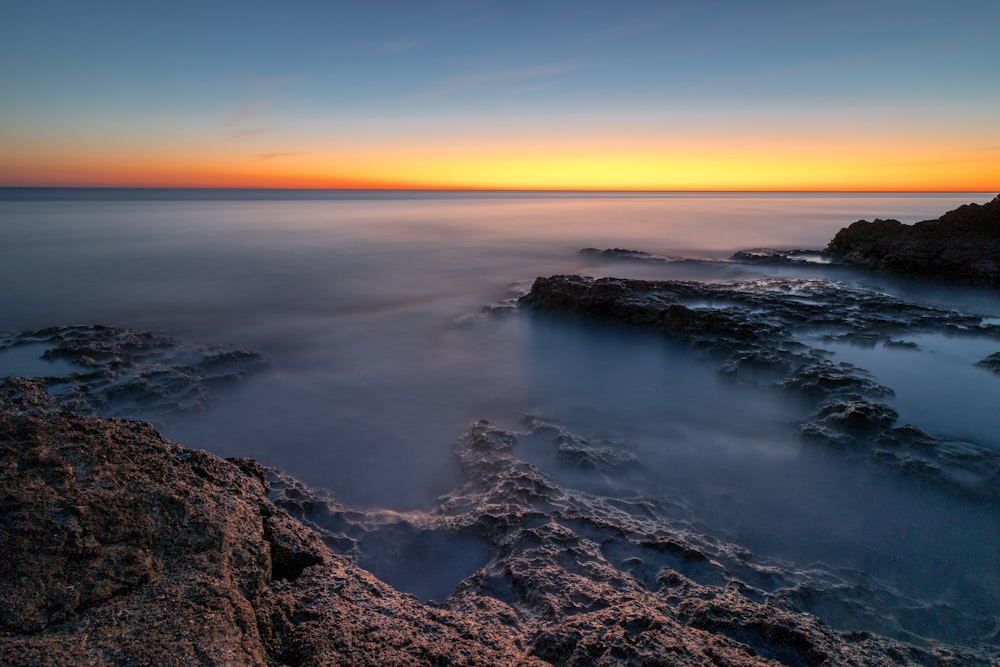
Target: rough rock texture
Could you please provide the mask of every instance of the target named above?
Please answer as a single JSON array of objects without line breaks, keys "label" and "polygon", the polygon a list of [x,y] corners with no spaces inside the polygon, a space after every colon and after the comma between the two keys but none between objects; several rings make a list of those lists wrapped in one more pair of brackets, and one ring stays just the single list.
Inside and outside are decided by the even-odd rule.
[{"label": "rough rock texture", "polygon": [[[170,443],[145,423],[47,412],[39,415],[32,400],[4,399],[0,411],[0,654],[8,665],[160,665],[606,665],[987,665],[998,656],[987,647],[958,648],[927,641],[918,647],[860,632],[838,633],[800,609],[792,594],[814,578],[753,559],[752,555],[685,530],[682,508],[644,497],[608,498],[564,490],[515,455],[517,435],[478,422],[455,446],[467,482],[426,513],[362,512],[343,507],[330,494],[312,493],[293,480],[248,460],[224,460]],[[489,545],[486,560],[441,604],[427,604],[396,590],[335,551],[385,530],[391,535],[477,535]],[[535,424],[558,438],[567,435],[549,425]],[[413,569],[419,558],[397,566]]]},{"label": "rough rock texture", "polygon": [[967,204],[946,213],[937,219],[905,225],[895,220],[858,221],[838,233],[827,247],[826,252],[849,263],[905,275],[929,277],[1000,288],[1000,195],[985,205]]},{"label": "rough rock texture", "polygon": [[826,444],[852,458],[863,459],[965,495],[1000,503],[1000,457],[994,447],[935,437],[912,425],[896,425],[897,413],[885,400],[893,390],[874,381],[864,369],[827,359],[829,353],[802,342],[813,338],[867,345],[908,345],[897,337],[925,331],[1000,338],[1000,327],[989,318],[912,303],[858,285],[821,279],[770,279],[724,284],[672,281],[651,281],[573,276],[538,277],[522,304],[540,311],[585,318],[607,320],[653,330],[719,361],[721,373],[736,380],[773,386],[800,396],[815,411],[800,422],[800,431],[807,440]]},{"label": "rough rock texture", "polygon": [[[209,400],[214,389],[238,380],[258,369],[265,363],[261,355],[252,352],[184,343],[159,333],[98,325],[51,327],[35,331],[0,333],[0,355],[7,351],[29,350],[38,356],[37,367],[46,391],[58,406],[82,413],[104,416],[140,417],[147,419],[160,415],[199,408]],[[62,361],[72,370],[50,375],[47,367],[51,361]]]},{"label": "rough rock texture", "polygon": [[317,535],[268,501],[265,471],[251,460],[228,461],[167,442],[147,423],[64,414],[37,415],[7,401],[0,418],[0,650],[4,665],[293,665],[532,664],[519,642],[523,637],[499,624],[483,625],[464,615],[420,604],[330,551]]},{"label": "rough rock texture", "polygon": [[730,257],[731,261],[760,264],[779,265],[826,265],[839,263],[836,259],[824,252],[805,249],[786,249],[756,248],[736,252]]}]

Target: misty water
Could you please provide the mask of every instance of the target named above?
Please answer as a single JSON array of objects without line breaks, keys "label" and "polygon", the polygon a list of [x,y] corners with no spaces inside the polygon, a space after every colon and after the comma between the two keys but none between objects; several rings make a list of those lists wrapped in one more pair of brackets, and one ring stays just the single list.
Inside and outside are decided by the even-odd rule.
[{"label": "misty water", "polygon": [[[535,277],[561,273],[720,281],[775,276],[833,277],[865,283],[907,299],[1000,317],[1000,294],[981,290],[928,284],[825,267],[767,266],[714,261],[661,263],[599,263],[577,253],[583,247],[638,249],[659,255],[720,261],[743,247],[820,248],[842,227],[860,218],[891,217],[907,222],[933,218],[968,201],[987,202],[992,194],[904,195],[715,194],[251,193],[208,191],[1,191],[0,197],[0,332],[88,322],[156,330],[196,343],[232,345],[266,354],[268,368],[220,394],[204,411],[159,421],[168,438],[225,456],[252,456],[359,506],[422,509],[461,482],[451,443],[476,418],[519,429],[523,415],[537,415],[581,434],[620,437],[634,444],[649,469],[640,491],[683,497],[711,531],[761,554],[870,572],[911,595],[984,612],[1000,608],[1000,512],[843,459],[799,442],[793,424],[804,408],[784,396],[725,382],[714,365],[652,335],[516,312],[485,316],[481,309],[528,288]],[[903,420],[931,432],[1000,447],[1000,377],[971,364],[1000,348],[998,342],[915,335],[919,350],[825,345],[839,358],[859,365],[896,390],[894,405]],[[0,374],[46,374],[21,352],[0,356]],[[559,477],[555,463],[527,444],[523,455]]]}]

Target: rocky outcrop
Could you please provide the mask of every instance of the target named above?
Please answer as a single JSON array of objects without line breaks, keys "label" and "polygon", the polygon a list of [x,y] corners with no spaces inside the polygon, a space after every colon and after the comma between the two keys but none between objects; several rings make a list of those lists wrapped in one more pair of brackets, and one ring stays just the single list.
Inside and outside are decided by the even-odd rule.
[{"label": "rocky outcrop", "polygon": [[804,440],[825,445],[851,458],[891,468],[901,474],[992,503],[1000,501],[1000,455],[994,447],[933,436],[912,425],[897,425],[897,413],[887,402],[893,390],[875,382],[863,368],[831,361],[824,349],[804,344],[810,337],[869,345],[913,345],[897,337],[922,332],[1000,337],[1000,327],[990,318],[908,302],[860,285],[820,279],[768,279],[726,284],[553,276],[538,279],[520,303],[536,310],[568,316],[617,322],[658,332],[718,362],[720,371],[729,378],[795,393],[815,410],[798,424]]},{"label": "rocky outcrop", "polygon": [[[54,405],[80,413],[104,416],[140,417],[145,419],[201,408],[217,389],[237,381],[260,369],[265,361],[258,353],[182,342],[159,333],[99,325],[78,325],[48,328],[35,331],[0,333],[0,355],[27,351],[34,360],[33,370]],[[0,391],[6,384],[11,389],[8,380],[0,379]]]},{"label": "rocky outcrop", "polygon": [[858,221],[838,232],[826,249],[827,253],[848,263],[905,275],[935,278],[1000,288],[1000,195],[985,205],[968,204],[946,213],[939,218],[907,225],[895,220]]},{"label": "rocky outcrop", "polygon": [[482,624],[466,615],[424,605],[397,591],[328,548],[315,533],[268,500],[265,470],[250,460],[227,461],[168,442],[146,423],[65,414],[40,416],[8,401],[0,418],[0,654],[5,665],[150,665],[173,664],[230,665],[292,665],[533,664],[522,646],[523,634],[498,623]]},{"label": "rocky outcrop", "polygon": [[[810,591],[846,589],[831,573],[798,571],[698,534],[685,519],[683,507],[641,496],[609,498],[564,489],[517,456],[518,435],[478,422],[455,446],[466,482],[426,513],[365,512],[344,507],[329,493],[313,492],[282,474],[245,459],[226,460],[168,442],[146,423],[39,411],[32,400],[5,398],[0,408],[0,647],[5,664],[402,665],[595,665],[599,664],[744,665],[987,665],[998,656],[986,646],[960,648],[922,639],[920,647],[861,632],[836,632],[794,602]],[[388,585],[354,563],[374,546],[436,537],[444,542],[472,534],[488,545],[484,561],[440,603],[425,603]],[[572,438],[575,450],[588,449],[587,441],[545,423],[532,423],[532,431],[551,434],[554,447]],[[397,567],[420,571],[428,556],[399,549]]]}]

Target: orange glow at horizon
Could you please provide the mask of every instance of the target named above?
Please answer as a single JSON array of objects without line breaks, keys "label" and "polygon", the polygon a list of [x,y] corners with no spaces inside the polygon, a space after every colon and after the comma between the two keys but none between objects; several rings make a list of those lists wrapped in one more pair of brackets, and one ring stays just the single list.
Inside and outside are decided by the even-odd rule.
[{"label": "orange glow at horizon", "polygon": [[96,150],[89,146],[35,148],[20,155],[16,149],[0,159],[0,185],[32,186],[332,188],[550,190],[699,190],[992,191],[1000,188],[1000,151],[950,150],[942,147],[900,148],[889,146],[848,144],[821,146],[788,142],[767,146],[734,146],[718,139],[701,147],[693,141],[673,145],[663,141],[643,147],[636,142],[594,142],[575,146],[565,140],[530,146],[498,146],[490,143],[387,146],[335,151],[321,145],[312,151],[248,155],[245,147],[201,145]]}]

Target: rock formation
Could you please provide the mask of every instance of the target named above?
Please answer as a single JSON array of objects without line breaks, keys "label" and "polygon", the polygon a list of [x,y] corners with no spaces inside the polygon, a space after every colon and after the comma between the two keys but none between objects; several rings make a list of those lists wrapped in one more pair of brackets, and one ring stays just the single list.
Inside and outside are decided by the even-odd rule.
[{"label": "rock formation", "polygon": [[[214,389],[240,379],[264,366],[264,359],[258,353],[218,347],[209,347],[182,342],[156,332],[126,329],[101,325],[78,325],[49,328],[35,331],[0,333],[0,354],[10,351],[29,350],[37,357],[38,376],[55,405],[80,413],[107,416],[140,417],[148,419],[167,414],[200,408],[209,400]],[[54,361],[62,361],[68,368],[67,372],[53,373],[47,364]],[[6,380],[0,379],[0,389]]]},{"label": "rock formation", "polygon": [[567,316],[610,321],[653,330],[717,361],[721,372],[734,380],[757,383],[795,393],[813,405],[815,411],[801,422],[799,429],[805,439],[831,447],[854,459],[867,459],[872,463],[988,502],[1000,502],[1000,456],[993,447],[932,436],[913,425],[897,425],[897,412],[884,401],[893,391],[873,381],[864,369],[830,360],[822,347],[811,347],[802,342],[805,336],[870,345],[911,345],[897,338],[926,331],[1000,338],[1000,327],[989,318],[908,302],[863,286],[821,279],[769,279],[727,284],[554,276],[538,279],[521,303],[536,310]]},{"label": "rock formation", "polygon": [[[808,590],[822,591],[823,573],[794,572],[688,530],[682,508],[644,497],[610,499],[563,489],[516,456],[517,436],[483,422],[474,425],[455,447],[467,481],[427,513],[362,512],[343,507],[329,493],[313,492],[281,474],[246,459],[225,460],[168,442],[146,423],[41,410],[43,388],[27,386],[20,396],[0,399],[0,652],[6,665],[144,664],[263,665],[587,665],[610,664],[685,665],[987,665],[997,656],[987,648],[959,648],[922,640],[920,647],[861,632],[836,632],[793,602]],[[395,537],[475,535],[489,546],[485,561],[442,602],[425,603],[386,584],[339,552],[363,551],[381,531]],[[533,424],[558,439],[567,435],[548,424]],[[398,566],[420,569],[420,554]]]},{"label": "rock formation", "polygon": [[1000,288],[1000,195],[985,205],[967,204],[946,213],[937,219],[905,225],[896,220],[859,221],[838,232],[826,249],[827,253],[848,263],[905,275],[942,279]]}]

